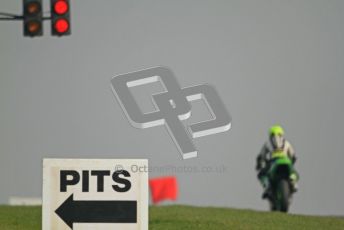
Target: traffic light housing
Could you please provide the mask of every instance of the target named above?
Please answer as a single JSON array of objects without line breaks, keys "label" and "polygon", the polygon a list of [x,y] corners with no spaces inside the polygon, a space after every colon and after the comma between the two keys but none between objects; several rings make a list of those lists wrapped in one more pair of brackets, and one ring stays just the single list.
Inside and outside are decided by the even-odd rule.
[{"label": "traffic light housing", "polygon": [[61,36],[70,35],[71,33],[70,12],[70,4],[69,0],[50,0],[51,6],[51,34],[54,36]]},{"label": "traffic light housing", "polygon": [[29,37],[42,36],[43,34],[43,27],[42,0],[23,0],[23,30],[24,36],[31,36]]}]

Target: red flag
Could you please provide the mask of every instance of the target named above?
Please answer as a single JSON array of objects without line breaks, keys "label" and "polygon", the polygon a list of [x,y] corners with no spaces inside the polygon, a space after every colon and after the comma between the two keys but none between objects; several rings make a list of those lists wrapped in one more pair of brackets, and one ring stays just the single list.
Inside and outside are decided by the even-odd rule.
[{"label": "red flag", "polygon": [[156,204],[162,201],[167,199],[175,201],[177,198],[177,189],[178,191],[176,177],[172,176],[168,177],[163,177],[151,179],[149,180],[149,184],[152,196],[153,203]]}]

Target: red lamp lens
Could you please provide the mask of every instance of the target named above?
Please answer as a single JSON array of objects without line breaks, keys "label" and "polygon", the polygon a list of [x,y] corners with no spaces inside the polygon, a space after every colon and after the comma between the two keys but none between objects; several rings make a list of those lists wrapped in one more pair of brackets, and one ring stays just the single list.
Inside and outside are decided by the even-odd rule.
[{"label": "red lamp lens", "polygon": [[54,28],[55,26],[55,29],[57,32],[62,34],[63,33],[67,32],[69,28],[69,22],[67,20],[63,19],[58,19],[55,23]]},{"label": "red lamp lens", "polygon": [[61,15],[66,13],[68,10],[68,3],[66,1],[60,0],[61,1],[57,1],[54,5],[54,10],[56,13]]}]

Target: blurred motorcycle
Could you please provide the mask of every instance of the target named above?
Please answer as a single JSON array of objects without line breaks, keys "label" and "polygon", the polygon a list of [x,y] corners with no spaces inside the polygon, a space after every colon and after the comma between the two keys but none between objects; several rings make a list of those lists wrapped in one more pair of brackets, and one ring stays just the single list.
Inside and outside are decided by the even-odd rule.
[{"label": "blurred motorcycle", "polygon": [[292,162],[284,153],[277,153],[279,152],[273,154],[274,156],[267,174],[270,184],[270,189],[268,199],[270,203],[270,207],[272,211],[288,212],[291,202],[292,198],[292,194],[296,191],[293,185],[298,179],[298,175],[294,169]]}]

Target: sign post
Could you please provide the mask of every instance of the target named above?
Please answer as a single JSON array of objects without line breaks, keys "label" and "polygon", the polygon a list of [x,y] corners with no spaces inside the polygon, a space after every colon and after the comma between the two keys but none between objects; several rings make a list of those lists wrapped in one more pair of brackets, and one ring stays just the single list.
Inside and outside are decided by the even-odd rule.
[{"label": "sign post", "polygon": [[114,229],[129,230],[148,230],[148,160],[100,159],[43,159],[43,203],[42,220],[43,230],[86,230],[90,229],[97,230],[110,230]]}]

